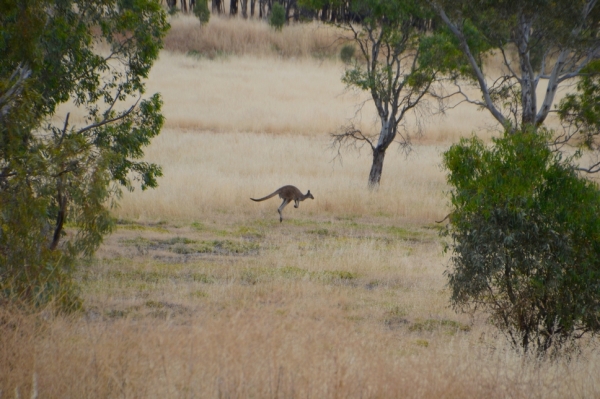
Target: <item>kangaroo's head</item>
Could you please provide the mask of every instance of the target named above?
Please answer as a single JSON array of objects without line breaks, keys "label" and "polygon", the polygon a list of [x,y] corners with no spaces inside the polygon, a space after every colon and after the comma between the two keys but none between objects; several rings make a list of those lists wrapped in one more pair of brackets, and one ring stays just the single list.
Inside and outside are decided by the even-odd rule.
[{"label": "kangaroo's head", "polygon": [[309,189],[307,193],[305,196],[305,198],[307,198],[314,199],[313,195],[309,192],[311,191]]}]

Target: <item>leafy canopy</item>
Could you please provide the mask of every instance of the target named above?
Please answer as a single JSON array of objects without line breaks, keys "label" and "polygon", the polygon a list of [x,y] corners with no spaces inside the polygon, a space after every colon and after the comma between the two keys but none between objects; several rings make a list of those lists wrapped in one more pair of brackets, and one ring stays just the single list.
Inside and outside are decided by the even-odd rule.
[{"label": "leafy canopy", "polygon": [[541,355],[567,348],[576,348],[576,338],[600,332],[600,194],[597,185],[577,175],[571,159],[565,159],[548,147],[549,132],[539,128],[535,133],[528,131],[494,140],[493,146],[487,146],[478,138],[463,139],[444,154],[444,165],[448,172],[452,203],[451,225],[442,233],[451,238],[447,248],[453,253],[447,273],[453,307],[469,313],[478,309],[489,312],[491,321],[505,332],[515,347]]},{"label": "leafy canopy", "polygon": [[[143,149],[160,131],[164,120],[160,112],[162,102],[158,93],[146,98],[144,81],[159,53],[168,26],[165,14],[157,0],[0,0],[0,97],[0,297],[36,303],[58,300],[66,306],[77,306],[76,290],[71,279],[75,261],[81,255],[91,255],[112,227],[109,208],[123,187],[132,190],[136,181],[143,189],[155,187],[161,171],[159,166],[142,161]],[[68,111],[76,108],[80,117],[73,118]]]}]

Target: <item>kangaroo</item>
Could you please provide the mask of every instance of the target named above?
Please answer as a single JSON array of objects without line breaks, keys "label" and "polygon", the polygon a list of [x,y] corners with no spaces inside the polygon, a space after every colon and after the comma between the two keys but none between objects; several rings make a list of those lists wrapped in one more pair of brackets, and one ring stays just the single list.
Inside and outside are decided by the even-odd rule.
[{"label": "kangaroo", "polygon": [[297,208],[299,207],[299,202],[304,200],[308,198],[315,199],[308,189],[307,194],[303,194],[299,189],[291,185],[287,185],[280,188],[271,194],[262,198],[258,199],[250,198],[252,200],[257,202],[266,200],[273,197],[278,194],[280,195],[278,196],[284,200],[278,209],[278,212],[280,216],[280,223],[283,219],[282,214],[283,209],[291,202],[294,201],[295,203],[294,207]]},{"label": "kangaroo", "polygon": [[453,222],[454,212],[450,212],[450,213],[446,215],[443,219],[439,221],[434,221],[437,223],[441,223],[448,219],[451,224]]}]

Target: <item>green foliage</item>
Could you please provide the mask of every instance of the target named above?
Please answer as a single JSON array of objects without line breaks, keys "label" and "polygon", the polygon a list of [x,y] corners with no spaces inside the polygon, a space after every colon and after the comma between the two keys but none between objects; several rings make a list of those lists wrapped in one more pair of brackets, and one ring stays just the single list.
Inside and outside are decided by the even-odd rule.
[{"label": "green foliage", "polygon": [[349,44],[345,44],[341,49],[340,52],[340,59],[346,64],[352,63],[351,62],[353,58],[354,58],[356,49],[354,45]]},{"label": "green foliage", "polygon": [[[143,99],[144,81],[162,45],[162,39],[168,28],[166,15],[156,0],[77,0],[65,1],[33,0],[26,2],[0,1],[0,110],[0,297],[32,303],[60,302],[66,307],[76,307],[79,300],[71,277],[77,257],[92,255],[113,225],[108,209],[120,193],[120,186],[132,190],[136,181],[144,189],[156,186],[162,170],[156,165],[141,161],[143,150],[160,131],[164,120],[160,112],[162,103],[158,94]],[[69,114],[60,115],[57,108],[69,101],[85,115],[79,125],[70,123]]]},{"label": "green foliage", "polygon": [[274,2],[272,6],[271,13],[269,17],[269,25],[277,31],[281,31],[283,27],[286,22],[286,12],[284,6],[278,2]]},{"label": "green foliage", "polygon": [[[434,65],[442,72],[447,75],[454,77],[466,78],[474,82],[476,78],[467,58],[461,49],[457,39],[444,25],[434,33],[436,34],[424,35],[420,36],[420,60],[423,65]],[[475,56],[478,64],[481,67],[483,63],[483,58],[487,52],[491,49],[490,45],[481,34],[475,26],[467,20],[463,26],[463,30],[472,51]]]},{"label": "green foliage", "polygon": [[577,85],[577,93],[567,94],[560,103],[559,108],[559,115],[562,121],[572,129],[570,133],[579,133],[582,138],[581,144],[587,148],[593,150],[599,150],[600,147],[597,142],[598,135],[600,134],[600,61],[596,60],[588,65],[582,72],[582,76]]},{"label": "green foliage", "polygon": [[[423,106],[429,100],[424,95],[431,91],[432,85],[439,71],[438,64],[431,61],[434,45],[429,48],[429,58],[422,59],[421,38],[424,34],[415,21],[427,21],[431,14],[421,1],[371,0],[358,0],[351,3],[352,14],[360,18],[360,24],[350,19],[340,23],[341,28],[347,30],[360,55],[352,63],[348,63],[341,81],[349,87],[369,92],[381,123],[379,137],[365,135],[352,124],[342,128],[342,132],[334,135],[334,145],[340,147],[359,142],[368,143],[373,153],[373,161],[368,182],[370,190],[379,187],[386,152],[391,143],[396,141],[406,148],[410,148],[410,136],[398,132],[398,128],[408,112],[427,109]],[[414,112],[415,117],[419,118],[420,112]]]},{"label": "green foliage", "polygon": [[495,140],[490,148],[477,138],[463,139],[444,154],[444,165],[449,172],[448,182],[452,188],[451,199],[453,210],[450,226],[442,233],[451,239],[448,248],[452,253],[451,266],[447,272],[453,306],[460,311],[483,310],[489,312],[491,321],[506,334],[515,347],[542,355],[576,347],[576,339],[587,333],[596,334],[600,329],[600,194],[597,185],[577,175],[571,159],[565,159],[548,148],[549,133],[540,129],[536,132],[526,131]]},{"label": "green foliage", "polygon": [[201,24],[205,24],[209,22],[210,18],[210,12],[208,6],[208,2],[205,0],[201,0],[195,4],[193,11],[196,16],[200,20]]}]

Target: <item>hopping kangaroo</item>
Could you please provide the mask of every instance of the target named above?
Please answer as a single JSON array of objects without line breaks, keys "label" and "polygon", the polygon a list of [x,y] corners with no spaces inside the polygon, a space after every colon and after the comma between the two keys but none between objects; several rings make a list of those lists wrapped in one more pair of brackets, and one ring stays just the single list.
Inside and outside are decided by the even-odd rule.
[{"label": "hopping kangaroo", "polygon": [[304,200],[308,198],[315,199],[308,189],[307,194],[303,194],[299,189],[294,186],[287,185],[280,188],[271,194],[262,198],[258,199],[250,198],[252,200],[257,202],[266,200],[273,197],[278,194],[280,195],[278,196],[284,200],[278,209],[278,212],[280,216],[280,223],[283,220],[282,215],[283,210],[289,203],[293,201],[295,202],[294,207],[297,208],[299,207],[299,202]]}]

